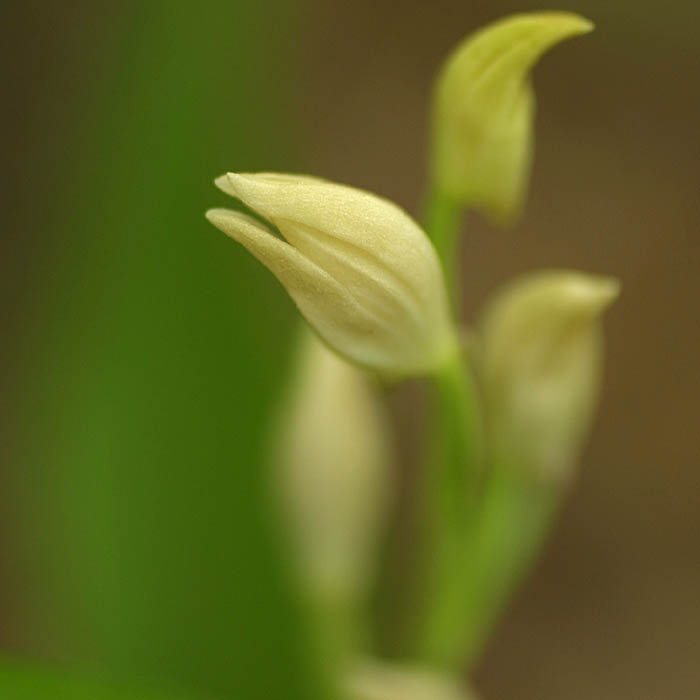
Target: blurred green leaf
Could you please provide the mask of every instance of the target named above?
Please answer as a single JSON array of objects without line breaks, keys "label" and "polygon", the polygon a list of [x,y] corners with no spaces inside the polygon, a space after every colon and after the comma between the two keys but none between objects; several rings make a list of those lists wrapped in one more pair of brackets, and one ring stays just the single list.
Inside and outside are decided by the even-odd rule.
[{"label": "blurred green leaf", "polygon": [[81,674],[53,669],[43,668],[2,660],[0,664],[0,696],[5,700],[87,700],[206,700],[200,695],[194,695],[165,691],[161,689],[118,686]]},{"label": "blurred green leaf", "polygon": [[26,311],[25,370],[15,399],[18,424],[16,470],[22,481],[23,542],[18,557],[25,569],[26,645],[48,656],[95,662],[120,678],[149,677],[243,698],[308,697],[313,683],[304,649],[302,617],[288,588],[265,505],[266,477],[262,458],[268,411],[284,373],[291,304],[260,266],[204,221],[204,209],[225,200],[211,182],[221,171],[288,167],[291,151],[289,133],[291,6],[286,0],[172,4],[129,0],[105,12],[85,2],[85,25],[95,37],[82,59],[62,68],[48,84],[35,121],[36,144],[20,176],[38,201],[34,265],[28,285],[34,295]]}]

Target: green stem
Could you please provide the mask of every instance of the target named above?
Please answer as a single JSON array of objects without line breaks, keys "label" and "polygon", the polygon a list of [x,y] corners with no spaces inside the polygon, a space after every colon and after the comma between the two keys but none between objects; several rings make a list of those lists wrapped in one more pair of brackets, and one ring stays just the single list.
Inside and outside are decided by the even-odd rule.
[{"label": "green stem", "polygon": [[438,187],[432,186],[429,193],[426,206],[424,219],[425,227],[435,247],[443,266],[448,290],[451,291],[453,299],[459,299],[459,286],[458,269],[459,257],[458,253],[459,227],[461,216],[461,206],[443,192]]},{"label": "green stem", "polygon": [[[457,635],[455,612],[459,607],[459,582],[455,581],[454,570],[459,569],[468,521],[467,514],[475,501],[481,460],[482,429],[477,391],[469,368],[464,365],[459,348],[455,346],[454,351],[433,376],[435,387],[431,448],[424,473],[426,477],[424,506],[423,549],[425,571],[422,582],[423,588],[419,596],[417,653],[425,662],[446,662],[449,655],[444,650]],[[430,188],[425,211],[425,226],[443,266],[447,288],[456,307],[460,296],[458,269],[458,247],[461,207],[434,184]]]},{"label": "green stem", "polygon": [[433,446],[428,472],[426,520],[427,532],[425,611],[425,618],[420,629],[419,656],[425,661],[451,667],[453,659],[463,635],[463,620],[459,619],[462,602],[464,583],[460,574],[469,574],[463,569],[464,549],[478,492],[483,452],[482,427],[478,396],[470,370],[456,351],[440,369],[434,378],[436,388],[434,411]]},{"label": "green stem", "polygon": [[[427,471],[426,556],[427,577],[423,599],[425,606],[420,628],[419,655],[423,661],[453,669],[476,660],[494,626],[520,582],[529,571],[542,547],[561,494],[559,485],[543,483],[528,471],[492,464],[482,484],[483,444],[482,427],[477,390],[469,369],[456,351],[435,375],[436,395],[434,407],[433,442]],[[457,273],[460,207],[437,188],[432,188],[426,210],[426,228],[442,261],[448,286],[455,301],[460,297]]]},{"label": "green stem", "polygon": [[437,443],[436,456],[436,468],[439,480],[440,501],[454,526],[462,526],[465,521],[465,506],[474,500],[482,455],[482,427],[477,388],[470,369],[463,360],[459,348],[453,353],[435,375],[436,397],[435,439]]},{"label": "green stem", "polygon": [[[452,670],[475,662],[493,628],[519,585],[530,570],[542,548],[561,497],[561,485],[544,482],[528,470],[496,462],[490,464],[482,482],[483,449],[482,426],[477,392],[469,370],[456,352],[435,375],[436,397],[433,409],[433,443],[427,470],[425,527],[427,537],[425,559],[426,575],[421,601],[418,652],[422,661]],[[442,262],[448,287],[455,303],[459,301],[458,256],[459,226],[462,207],[434,186],[427,200],[425,226]]]}]

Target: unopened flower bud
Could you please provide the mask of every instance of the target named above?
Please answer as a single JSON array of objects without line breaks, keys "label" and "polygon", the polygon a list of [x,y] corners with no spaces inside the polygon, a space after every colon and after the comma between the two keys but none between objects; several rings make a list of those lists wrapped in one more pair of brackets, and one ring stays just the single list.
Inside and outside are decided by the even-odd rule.
[{"label": "unopened flower bud", "polygon": [[447,60],[438,79],[433,108],[433,176],[436,186],[455,202],[481,211],[497,222],[507,222],[513,219],[521,207],[527,187],[532,156],[535,101],[529,78],[530,70],[545,51],[566,38],[591,31],[593,24],[578,15],[562,12],[541,12],[515,15],[494,23],[466,38]]},{"label": "unopened flower bud", "polygon": [[487,308],[481,328],[480,364],[490,443],[497,461],[526,468],[544,478],[565,479],[574,465],[582,442],[587,433],[595,407],[601,379],[602,351],[601,314],[619,294],[619,282],[613,278],[593,276],[570,271],[547,271],[530,275],[514,282],[498,295]]},{"label": "unopened flower bud", "polygon": [[423,231],[404,211],[391,202],[361,190],[305,176],[266,173],[239,175],[228,173],[215,181],[224,192],[236,197],[280,232],[283,238],[278,237],[271,226],[249,216],[225,209],[208,210],[207,217],[213,224],[243,245],[276,275],[311,326],[331,348],[360,366],[394,376],[430,373],[452,349],[455,341],[441,267],[434,249]]},{"label": "unopened flower bud", "polygon": [[392,455],[389,424],[373,382],[365,373],[335,355],[307,330],[299,347],[294,380],[275,430],[277,472],[276,487],[285,517],[284,527],[295,555],[295,563],[306,590],[323,605],[353,607],[364,599],[371,582],[382,526],[387,515],[390,490]]}]

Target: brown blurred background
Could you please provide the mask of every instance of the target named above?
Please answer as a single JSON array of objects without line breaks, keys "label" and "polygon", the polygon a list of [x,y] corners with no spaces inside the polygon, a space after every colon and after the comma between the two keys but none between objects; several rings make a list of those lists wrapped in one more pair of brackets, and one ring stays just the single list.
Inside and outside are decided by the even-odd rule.
[{"label": "brown blurred background", "polygon": [[[700,128],[700,3],[682,0],[661,5],[645,0],[565,0],[555,8],[575,10],[597,22],[594,34],[566,43],[544,58],[534,75],[538,100],[537,145],[531,196],[522,221],[511,231],[494,230],[476,216],[466,222],[463,254],[465,315],[468,321],[490,291],[514,274],[537,267],[564,266],[621,277],[624,293],[607,317],[608,353],[604,395],[598,422],[576,485],[543,560],[499,629],[478,672],[477,685],[486,699],[605,700],[699,697],[700,681],[700,439],[698,401],[700,394]],[[268,133],[283,119],[293,146],[278,159],[273,146],[257,161],[254,153],[241,159],[249,168],[296,169],[377,191],[417,213],[424,184],[428,100],[431,82],[443,57],[467,32],[508,12],[540,8],[528,1],[311,0],[297,3],[286,20],[273,11],[248,26],[256,38],[254,55],[268,56],[268,90],[283,89],[291,101],[287,112],[264,112]],[[66,73],[92,58],[118,10],[75,1],[32,7],[44,17],[18,24],[5,61],[15,64],[5,116],[10,163],[5,169],[9,221],[0,240],[3,337],[2,360],[9,368],[5,397],[18,382],[27,342],[21,305],[36,280],[23,266],[44,244],[45,227],[28,225],[55,180],[43,180],[30,127],[58,71]],[[4,595],[2,643],[5,649],[42,647],[24,634],[14,591],[24,577],[8,554],[0,564]],[[58,113],[55,130],[63,135],[67,159],[80,129],[60,121],[70,118],[70,109]],[[15,415],[9,399],[0,406],[6,457]],[[293,76],[279,72],[280,38],[295,67]],[[264,277],[251,266],[244,269],[259,285]],[[10,479],[12,468],[0,472],[0,480]],[[231,134],[239,128],[231,114]],[[50,145],[52,134],[39,134]]]}]

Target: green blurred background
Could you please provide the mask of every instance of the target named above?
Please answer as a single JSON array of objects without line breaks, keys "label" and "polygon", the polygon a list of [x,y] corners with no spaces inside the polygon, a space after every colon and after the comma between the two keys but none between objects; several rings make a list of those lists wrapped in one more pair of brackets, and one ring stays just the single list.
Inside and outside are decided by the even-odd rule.
[{"label": "green blurred background", "polygon": [[[13,670],[22,658],[78,669],[112,681],[223,698],[312,698],[315,694],[314,670],[306,654],[303,618],[287,581],[265,506],[264,425],[286,371],[295,310],[279,286],[255,261],[205,222],[203,210],[226,201],[211,182],[223,170],[286,170],[311,172],[376,191],[417,212],[424,183],[426,112],[431,79],[445,54],[466,32],[507,12],[540,8],[529,1],[266,0],[192,3],[31,0],[4,6],[6,192],[0,245],[0,646]],[[597,22],[597,32],[557,49],[537,70],[538,140],[531,199],[522,222],[512,231],[494,231],[476,216],[466,221],[464,307],[468,319],[490,291],[511,275],[534,267],[562,265],[621,276],[624,295],[607,319],[609,346],[604,402],[582,473],[542,564],[522,592],[490,647],[476,681],[485,698],[594,699],[695,698],[700,684],[700,479],[698,417],[700,334],[700,130],[700,5],[693,0],[659,4],[641,0],[562,0],[557,8],[577,10]],[[0,671],[0,697],[99,697],[29,686],[21,670]]]}]

